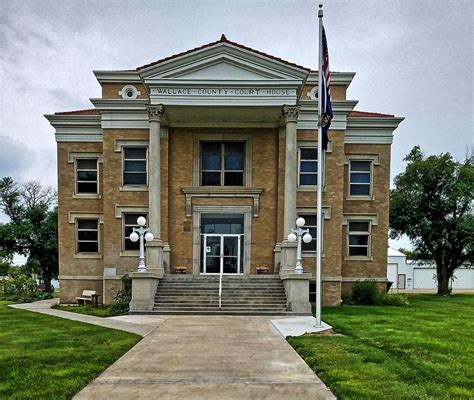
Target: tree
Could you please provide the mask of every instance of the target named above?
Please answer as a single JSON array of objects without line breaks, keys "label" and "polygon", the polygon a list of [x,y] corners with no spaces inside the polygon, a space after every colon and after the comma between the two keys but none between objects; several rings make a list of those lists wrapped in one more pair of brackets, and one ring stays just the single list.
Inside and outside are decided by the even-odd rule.
[{"label": "tree", "polygon": [[474,195],[474,164],[473,157],[466,157],[465,162],[456,162],[449,153],[434,156],[425,157],[419,146],[415,146],[404,160],[408,162],[405,171],[395,177],[394,186],[390,196],[390,223],[391,237],[395,239],[405,233],[412,242],[414,256],[417,261],[435,264],[438,286],[438,295],[449,296],[449,282],[455,270],[462,266],[472,266],[474,257],[474,217],[473,213]]},{"label": "tree", "polygon": [[46,290],[51,291],[51,280],[58,275],[58,245],[57,222],[56,193],[51,187],[43,187],[39,181],[31,181],[21,184],[16,183],[9,177],[0,178],[0,208],[11,221],[0,225],[0,256],[11,259],[14,253],[18,253],[27,256],[29,266],[37,266],[37,272],[44,281]]}]

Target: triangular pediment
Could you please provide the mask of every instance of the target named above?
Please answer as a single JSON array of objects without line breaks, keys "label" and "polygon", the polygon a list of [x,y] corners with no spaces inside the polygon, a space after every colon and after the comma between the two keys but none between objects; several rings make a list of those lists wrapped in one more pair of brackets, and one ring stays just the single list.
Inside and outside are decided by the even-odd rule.
[{"label": "triangular pediment", "polygon": [[291,81],[305,79],[308,73],[304,68],[255,51],[250,51],[225,41],[226,42],[218,42],[211,46],[191,51],[153,63],[148,66],[140,68],[138,72],[143,80],[148,83],[155,82],[163,79],[168,80],[174,79],[179,80],[214,81],[251,81],[274,80],[287,80]]},{"label": "triangular pediment", "polygon": [[272,79],[272,76],[264,72],[248,69],[241,65],[236,65],[231,62],[233,61],[219,60],[218,62],[212,65],[207,65],[193,71],[189,71],[176,75],[175,78],[197,80],[255,80]]}]

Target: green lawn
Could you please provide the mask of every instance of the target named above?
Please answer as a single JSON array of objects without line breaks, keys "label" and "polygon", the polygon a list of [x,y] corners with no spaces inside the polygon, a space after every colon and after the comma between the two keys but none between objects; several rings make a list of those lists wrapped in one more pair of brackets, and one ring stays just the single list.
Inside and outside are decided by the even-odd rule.
[{"label": "green lawn", "polygon": [[138,335],[69,320],[11,308],[6,306],[6,302],[0,301],[0,399],[69,399],[140,340]]},{"label": "green lawn", "polygon": [[474,398],[474,295],[456,295],[450,298],[444,298],[429,294],[410,295],[410,307],[345,306],[323,309],[323,320],[333,326],[335,331],[342,335],[292,337],[287,339],[307,363],[330,388],[338,398],[355,399],[421,399]]}]

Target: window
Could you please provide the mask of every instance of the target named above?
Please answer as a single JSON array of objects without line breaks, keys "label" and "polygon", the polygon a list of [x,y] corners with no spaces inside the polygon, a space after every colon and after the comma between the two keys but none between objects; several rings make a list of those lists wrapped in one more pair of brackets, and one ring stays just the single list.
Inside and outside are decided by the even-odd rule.
[{"label": "window", "polygon": [[99,253],[98,230],[98,219],[77,219],[76,222],[77,235],[76,233],[77,241],[77,253]]},{"label": "window", "polygon": [[316,186],[317,184],[318,161],[317,158],[317,147],[299,147],[299,186]]},{"label": "window", "polygon": [[98,158],[76,158],[76,194],[98,194]]},{"label": "window", "polygon": [[133,231],[133,228],[139,228],[137,221],[138,217],[142,216],[147,218],[147,213],[127,213],[123,215],[123,238],[124,236],[123,246],[124,250],[139,250],[139,241],[133,243],[130,239],[130,235]]},{"label": "window", "polygon": [[307,251],[316,252],[317,246],[317,216],[315,215],[298,215],[298,217],[303,217],[305,220],[305,225],[302,229],[309,229],[309,233],[310,233],[312,237],[312,241],[310,243],[306,243],[302,241],[302,251]]},{"label": "window", "polygon": [[349,179],[349,196],[371,196],[371,187],[372,165],[372,161],[362,160],[351,160],[349,166],[350,164]]},{"label": "window", "polygon": [[244,182],[244,142],[201,142],[201,186],[243,186]]},{"label": "window", "polygon": [[356,256],[369,257],[370,255],[369,248],[370,250],[370,222],[366,221],[348,221],[348,256]]},{"label": "window", "polygon": [[147,185],[147,147],[125,147],[123,150],[123,185]]}]

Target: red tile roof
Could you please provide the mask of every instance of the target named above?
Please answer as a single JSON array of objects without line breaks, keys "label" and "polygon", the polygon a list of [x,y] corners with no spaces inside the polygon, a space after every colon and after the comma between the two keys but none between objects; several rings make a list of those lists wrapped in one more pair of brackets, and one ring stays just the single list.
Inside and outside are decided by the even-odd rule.
[{"label": "red tile roof", "polygon": [[305,70],[309,72],[310,68],[305,67],[282,59],[268,54],[254,49],[232,41],[228,40],[224,34],[222,34],[220,39],[216,41],[179,53],[172,55],[156,61],[136,68],[137,71],[172,59],[177,58],[184,55],[216,45],[219,43],[228,43],[232,45],[240,48],[260,55],[283,63],[293,67],[299,68]]},{"label": "red tile roof", "polygon": [[84,110],[76,110],[72,111],[56,112],[55,115],[100,115],[100,112],[96,109],[88,109]]},{"label": "red tile roof", "polygon": [[361,111],[354,111],[356,110],[349,112],[348,115],[350,117],[383,117],[387,118],[394,117],[394,115],[388,114],[377,113]]}]

